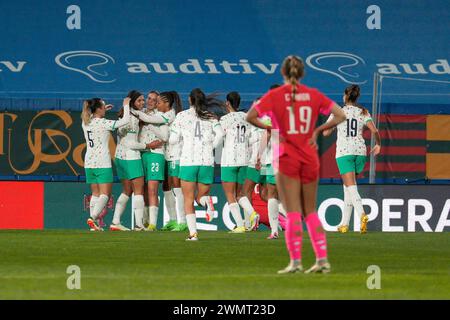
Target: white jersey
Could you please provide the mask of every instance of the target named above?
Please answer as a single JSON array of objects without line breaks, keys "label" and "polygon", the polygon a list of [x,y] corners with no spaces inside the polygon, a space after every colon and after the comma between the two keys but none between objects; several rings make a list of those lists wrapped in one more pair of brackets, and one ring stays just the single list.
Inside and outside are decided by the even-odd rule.
[{"label": "white jersey", "polygon": [[[138,141],[146,144],[158,140],[165,142],[167,142],[168,138],[169,128],[167,124],[155,124],[150,123],[143,125],[139,132]],[[164,145],[159,148],[150,150],[151,152],[160,154],[164,154]],[[149,110],[144,113],[150,116],[156,116],[160,113],[155,110]]]},{"label": "white jersey", "polygon": [[257,161],[260,146],[263,135],[265,131],[264,129],[259,128],[255,126],[251,126],[249,138],[249,155],[248,166],[254,168],[255,168]]},{"label": "white jersey", "polygon": [[248,162],[249,145],[248,144],[250,132],[250,125],[246,120],[246,114],[243,112],[232,112],[220,118],[220,124],[224,133],[224,144],[221,157],[221,166],[225,167],[230,166],[247,166]]},{"label": "white jersey", "polygon": [[140,150],[144,150],[146,147],[145,143],[138,142],[139,124],[139,119],[135,116],[131,116],[130,121],[128,125],[118,130],[118,142],[116,150],[115,157],[122,160],[137,160],[141,159]]},{"label": "white jersey", "polygon": [[176,118],[171,127],[169,143],[174,144],[179,142],[182,137],[183,142],[180,159],[180,166],[214,166],[214,158],[213,151],[216,146],[220,143],[223,136],[223,132],[218,121],[214,119],[204,120],[197,117],[195,110],[191,107],[189,110],[183,111],[177,114]]},{"label": "white jersey", "polygon": [[111,156],[109,148],[110,131],[117,129],[127,124],[130,119],[128,106],[126,106],[124,112],[124,117],[119,120],[109,120],[101,118],[92,117],[89,123],[86,125],[82,122],[82,127],[86,143],[86,152],[84,162],[84,168],[111,168]]},{"label": "white jersey", "polygon": [[[342,109],[346,116],[346,120],[337,126],[337,135],[336,158],[348,155],[366,155],[367,152],[364,138],[363,137],[363,131],[364,127],[368,121],[372,121],[370,114],[368,113],[364,115],[361,108],[351,105],[345,105]],[[329,118],[330,121],[333,116],[332,114]]]},{"label": "white jersey", "polygon": [[[165,146],[165,159],[168,161],[176,161],[180,159],[181,149],[182,143],[182,139],[180,139],[177,143],[173,144],[167,143]],[[166,118],[168,118],[169,130],[170,131],[173,125],[173,123],[176,117],[175,109],[171,109],[171,110],[165,113]],[[170,133],[169,133],[169,137],[170,137]]]}]

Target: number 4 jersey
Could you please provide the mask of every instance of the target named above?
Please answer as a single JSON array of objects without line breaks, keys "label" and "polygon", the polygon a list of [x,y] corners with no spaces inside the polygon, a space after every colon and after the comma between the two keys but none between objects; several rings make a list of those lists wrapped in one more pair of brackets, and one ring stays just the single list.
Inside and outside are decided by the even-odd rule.
[{"label": "number 4 jersey", "polygon": [[216,119],[205,120],[198,118],[195,111],[192,107],[189,109],[178,113],[170,129],[170,134],[169,143],[172,144],[179,143],[180,139],[182,139],[182,146],[180,160],[180,166],[214,166],[214,159],[213,150],[220,142],[223,136],[223,132],[219,123]]},{"label": "number 4 jersey", "polygon": [[[351,105],[345,105],[342,109],[345,113],[347,119],[337,126],[336,158],[348,155],[360,155],[365,156],[367,152],[364,138],[363,137],[363,130],[366,123],[373,120],[368,112],[364,114],[361,108]],[[332,114],[329,118],[330,121],[333,116]]]},{"label": "number 4 jersey", "polygon": [[279,129],[279,137],[280,141],[279,156],[286,155],[299,161],[307,163],[318,163],[318,158],[317,151],[308,144],[315,127],[319,113],[325,115],[329,115],[334,102],[316,89],[300,84],[296,85],[295,96],[295,102],[292,104],[293,89],[289,83],[267,92],[254,106],[260,117],[267,115],[272,119],[272,129]]},{"label": "number 4 jersey", "polygon": [[221,159],[221,166],[247,166],[248,162],[250,125],[246,120],[246,113],[242,112],[232,112],[221,117],[220,124],[224,132],[225,136]]}]

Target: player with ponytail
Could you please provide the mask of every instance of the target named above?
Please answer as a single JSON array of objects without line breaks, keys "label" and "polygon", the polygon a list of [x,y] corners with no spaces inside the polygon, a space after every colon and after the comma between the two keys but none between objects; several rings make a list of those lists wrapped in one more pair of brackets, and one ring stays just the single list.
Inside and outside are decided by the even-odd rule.
[{"label": "player with ponytail", "polygon": [[92,193],[90,204],[90,218],[86,221],[92,231],[97,231],[102,230],[98,222],[102,218],[100,215],[107,203],[111,195],[113,179],[113,174],[109,146],[110,132],[123,127],[129,123],[130,117],[129,98],[125,98],[123,102],[123,116],[119,121],[105,119],[105,113],[112,106],[107,104],[100,98],[92,98],[84,102],[81,116],[82,120],[82,127],[86,143],[86,152],[84,160],[84,164],[86,175],[86,182],[90,185]]},{"label": "player with ponytail", "polygon": [[[271,135],[273,140],[273,164],[276,177],[277,189],[283,205],[287,212],[287,222],[285,236],[286,243],[290,258],[290,262],[286,268],[277,273],[291,273],[298,272],[303,270],[301,259],[302,225],[302,219],[305,220],[316,257],[316,263],[305,272],[330,272],[330,266],[327,257],[326,235],[317,213],[316,202],[319,172],[319,160],[316,141],[318,134],[324,130],[331,128],[345,120],[345,115],[339,106],[316,89],[310,88],[299,82],[304,76],[304,65],[302,59],[294,55],[290,55],[284,59],[281,69],[285,84],[266,93],[257,103],[253,105],[247,116],[247,121],[258,127],[265,129],[273,129]],[[315,128],[315,124],[320,113],[326,115],[331,113],[335,116],[332,120]],[[271,119],[271,126],[266,125],[257,119],[267,114]],[[275,142],[279,139],[279,145]]]},{"label": "player with ponytail", "polygon": [[[348,232],[350,219],[353,208],[360,221],[360,233],[367,233],[368,216],[365,214],[357,187],[356,180],[356,176],[363,171],[367,158],[365,141],[363,135],[364,126],[367,126],[375,137],[376,143],[374,147],[370,152],[375,155],[379,154],[381,147],[381,139],[378,131],[367,109],[358,104],[357,101],[360,95],[360,87],[357,85],[351,85],[345,89],[343,98],[344,106],[342,109],[347,117],[346,122],[341,123],[337,127],[336,160],[343,182],[344,196],[344,209],[342,222],[338,229],[339,232],[344,233]],[[334,128],[323,131],[323,136],[329,136]],[[329,121],[334,117],[331,115]]]}]

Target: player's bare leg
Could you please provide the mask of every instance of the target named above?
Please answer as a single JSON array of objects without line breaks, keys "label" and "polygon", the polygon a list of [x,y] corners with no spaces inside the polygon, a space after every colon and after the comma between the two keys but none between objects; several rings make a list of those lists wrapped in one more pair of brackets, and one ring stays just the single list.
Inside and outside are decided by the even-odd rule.
[{"label": "player's bare leg", "polygon": [[244,223],[241,216],[239,204],[237,202],[237,196],[236,198],[237,190],[237,183],[233,182],[222,182],[223,189],[225,193],[231,213],[236,224],[236,226],[234,230],[233,228],[233,233],[241,233],[245,232]]},{"label": "player's bare leg", "polygon": [[212,221],[214,217],[215,211],[213,203],[212,198],[209,194],[210,193],[211,185],[209,184],[198,183],[197,185],[198,189],[198,192],[196,200],[198,204],[206,208],[206,218],[207,222],[211,222]]}]

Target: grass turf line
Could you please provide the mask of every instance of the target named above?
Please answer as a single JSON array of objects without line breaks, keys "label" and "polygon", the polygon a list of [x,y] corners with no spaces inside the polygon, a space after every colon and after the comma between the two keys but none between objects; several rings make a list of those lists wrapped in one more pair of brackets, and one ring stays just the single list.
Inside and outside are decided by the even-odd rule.
[{"label": "grass turf line", "polygon": [[[277,275],[276,271],[286,266],[289,261],[283,238],[276,240],[266,240],[267,232],[257,232],[242,234],[229,234],[225,232],[200,232],[200,242],[185,242],[186,233],[172,232],[139,233],[135,232],[111,232],[97,233],[81,230],[11,231],[3,229],[0,233],[0,299],[219,299],[450,299],[450,239],[448,233],[369,233],[362,236],[357,233],[340,234],[327,233],[329,256],[333,273],[325,275],[315,274],[311,275],[301,274]],[[66,272],[68,265],[78,265],[81,269],[81,290],[68,290],[65,284],[69,276]],[[366,268],[370,265],[378,265],[381,269],[381,290],[368,290],[366,284],[369,275]],[[303,240],[303,264],[306,269],[314,262],[314,255],[308,236]]]}]

